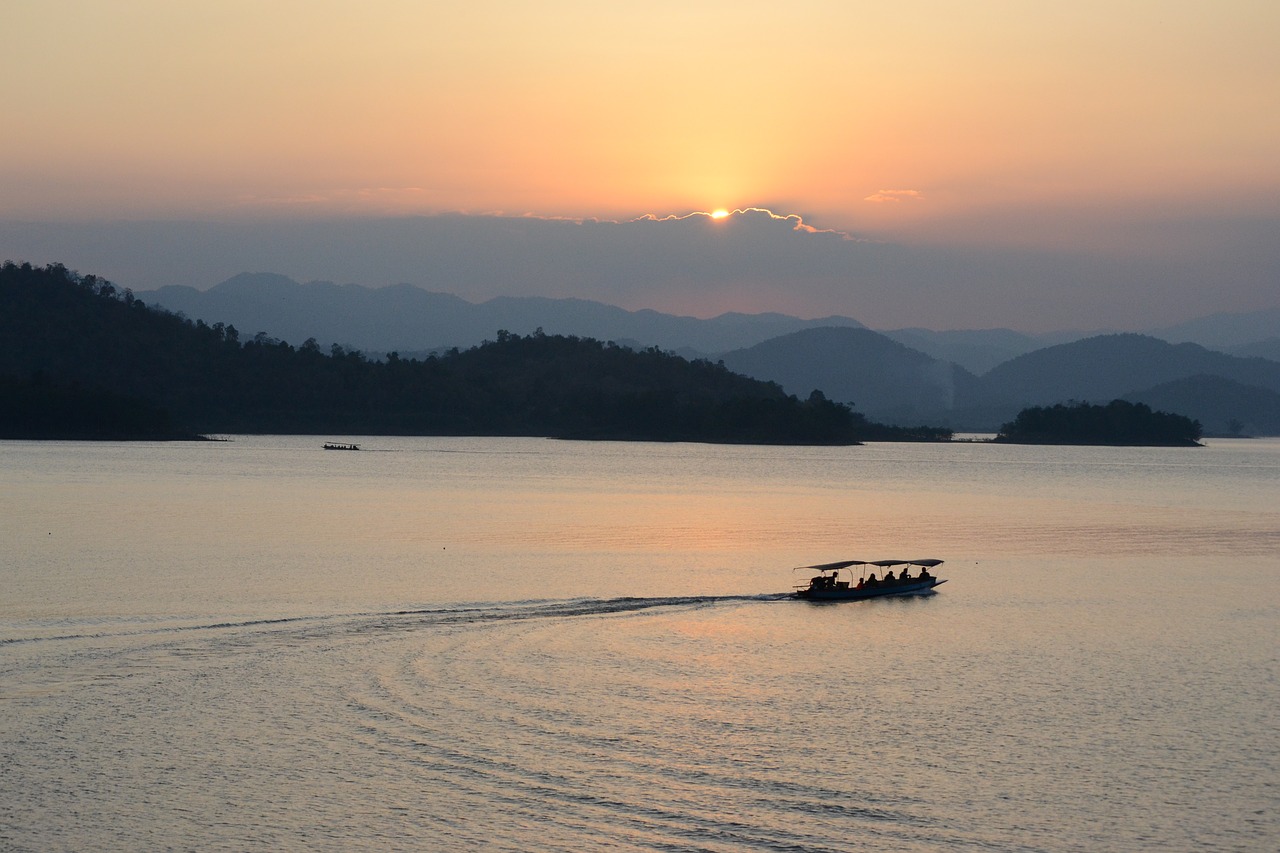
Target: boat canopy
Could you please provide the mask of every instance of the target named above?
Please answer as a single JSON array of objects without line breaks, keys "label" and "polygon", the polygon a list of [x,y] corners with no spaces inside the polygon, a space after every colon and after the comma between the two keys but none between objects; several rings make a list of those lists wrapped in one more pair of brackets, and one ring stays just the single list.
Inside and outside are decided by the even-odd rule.
[{"label": "boat canopy", "polygon": [[932,568],[942,564],[945,560],[937,559],[924,559],[908,560],[897,559],[873,561],[850,560],[814,565],[798,567],[792,571],[801,570],[836,571],[853,566],[871,566],[886,568],[901,565],[907,565]]},{"label": "boat canopy", "polygon": [[855,565],[867,565],[866,561],[854,560],[847,560],[838,562],[798,567],[792,570],[807,570],[830,571],[835,571]]}]

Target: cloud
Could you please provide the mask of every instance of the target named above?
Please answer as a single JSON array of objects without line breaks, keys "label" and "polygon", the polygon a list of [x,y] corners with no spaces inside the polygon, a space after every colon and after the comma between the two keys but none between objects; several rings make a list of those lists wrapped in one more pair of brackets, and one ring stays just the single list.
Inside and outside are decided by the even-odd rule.
[{"label": "cloud", "polygon": [[207,288],[243,272],[277,272],[299,281],[320,280],[376,286],[407,283],[477,301],[508,295],[580,298],[640,309],[707,316],[728,312],[780,312],[809,317],[845,314],[877,329],[917,325],[935,328],[1147,328],[1221,310],[1247,310],[1275,305],[1274,283],[1280,252],[1274,241],[1274,221],[1216,223],[1217,232],[1233,236],[1185,253],[1110,255],[1075,249],[1048,250],[888,243],[810,224],[800,215],[746,207],[720,219],[701,211],[670,215],[648,214],[628,220],[455,213],[426,216],[266,218],[215,222],[0,223],[0,257],[35,263],[59,262],[140,292],[172,284]]},{"label": "cloud", "polygon": [[759,207],[736,208],[726,215],[715,212],[697,211],[681,215],[671,214],[660,216],[653,214],[646,214],[629,221],[636,222],[679,222],[696,218],[703,218],[730,225],[735,221],[767,221],[787,224],[792,231],[813,234],[827,234],[834,235],[846,240],[856,240],[854,236],[846,232],[835,229],[822,229],[806,223],[800,214],[780,214],[766,208]]},{"label": "cloud", "polygon": [[920,191],[908,189],[882,189],[871,195],[864,197],[864,201],[875,203],[900,203],[905,200],[912,201],[921,200],[925,197]]}]

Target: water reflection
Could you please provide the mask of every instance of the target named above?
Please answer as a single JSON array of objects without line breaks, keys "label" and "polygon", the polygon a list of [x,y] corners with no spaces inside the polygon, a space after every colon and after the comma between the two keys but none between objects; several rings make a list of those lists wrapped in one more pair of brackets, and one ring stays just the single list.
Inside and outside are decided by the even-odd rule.
[{"label": "water reflection", "polygon": [[[116,849],[378,848],[816,850],[1264,848],[1279,832],[1274,755],[1261,747],[1280,725],[1275,700],[1280,518],[1273,495],[1280,444],[1239,442],[1190,452],[883,445],[860,448],[739,448],[356,437],[374,453],[326,454],[311,439],[245,438],[225,445],[147,446],[5,443],[0,448],[0,522],[7,549],[0,606],[1,799],[5,842],[17,848]],[[821,606],[785,599],[794,564],[926,555],[947,558],[938,595]]]}]

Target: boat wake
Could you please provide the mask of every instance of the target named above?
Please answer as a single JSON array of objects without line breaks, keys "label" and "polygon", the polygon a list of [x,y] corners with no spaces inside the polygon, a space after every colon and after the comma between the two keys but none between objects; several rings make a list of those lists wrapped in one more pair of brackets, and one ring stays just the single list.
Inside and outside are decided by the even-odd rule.
[{"label": "boat wake", "polygon": [[[35,631],[22,635],[0,638],[0,646],[31,643],[199,633],[294,630],[302,628],[336,629],[345,623],[360,634],[379,629],[402,630],[439,625],[600,616],[664,608],[697,608],[739,603],[780,601],[791,597],[788,592],[750,595],[686,596],[550,599],[502,602],[454,603],[434,607],[339,614],[287,616],[262,618],[204,620],[128,619],[105,622],[79,623],[85,630],[42,633]],[[63,621],[59,626],[65,629],[69,624]]]},{"label": "boat wake", "polygon": [[592,598],[581,598],[562,600],[535,600],[502,604],[485,604],[472,607],[397,611],[388,615],[407,616],[430,615],[456,621],[469,621],[547,618],[601,615],[666,607],[703,607],[721,604],[782,600],[791,596],[788,592],[752,595],[720,596],[621,597],[608,599]]},{"label": "boat wake", "polygon": [[[812,616],[794,608],[767,606],[789,596],[778,594],[637,596],[452,603],[276,618],[148,617],[27,623],[28,637],[0,653],[0,702],[22,709],[21,728],[5,723],[20,776],[0,774],[0,799],[39,815],[44,790],[67,790],[101,805],[88,819],[73,814],[78,848],[235,847],[286,830],[307,846],[325,847],[337,827],[353,847],[416,849],[574,850],[607,847],[640,850],[842,850],[850,831],[901,841],[940,831],[911,797],[883,798],[860,779],[828,784],[828,749],[792,723],[813,708],[808,692],[794,688],[796,658],[776,652],[778,634]],[[121,783],[105,798],[65,755],[66,744]],[[163,803],[138,819],[137,803]],[[17,845],[40,847],[34,831]]]}]

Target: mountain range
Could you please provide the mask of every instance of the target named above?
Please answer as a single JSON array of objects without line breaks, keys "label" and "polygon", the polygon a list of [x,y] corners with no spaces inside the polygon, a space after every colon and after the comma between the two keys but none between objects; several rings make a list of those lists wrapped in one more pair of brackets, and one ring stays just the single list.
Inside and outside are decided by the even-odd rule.
[{"label": "mountain range", "polygon": [[[995,367],[965,389],[953,408],[952,419],[956,422],[985,423],[1002,422],[1025,406],[1050,404],[1072,400],[1102,402],[1120,398],[1196,418],[1210,434],[1239,433],[1280,434],[1280,422],[1272,415],[1280,398],[1280,362],[1259,358],[1244,358],[1210,350],[1193,343],[1174,344],[1149,336],[1130,333],[1095,336],[1030,352]],[[1230,427],[1233,420],[1242,424],[1237,430]],[[1234,396],[1223,394],[1226,388],[1234,389]],[[1176,398],[1177,408],[1165,408]]]},{"label": "mountain range", "polygon": [[[309,339],[379,355],[394,351],[406,356],[472,346],[505,330],[515,334],[544,333],[590,337],[639,348],[654,346],[688,356],[721,360],[734,372],[779,383],[789,393],[804,396],[817,389],[834,401],[849,402],[873,419],[901,425],[934,424],[964,430],[993,431],[1024,407],[1075,400],[1099,402],[1121,397],[1157,407],[1164,400],[1175,412],[1199,419],[1209,434],[1280,434],[1280,351],[1280,310],[1215,315],[1159,331],[1177,343],[1154,335],[1066,333],[1036,336],[1005,329],[942,331],[914,328],[873,332],[851,317],[837,316],[806,320],[781,314],[727,314],[705,319],[626,309],[587,300],[504,296],[479,304],[409,285],[378,288],[318,282],[303,284],[274,274],[242,274],[206,291],[177,285],[135,294],[147,302],[198,319],[235,325],[242,334],[260,332],[296,343]],[[1189,341],[1197,337],[1214,349]]]},{"label": "mountain range", "polygon": [[1191,344],[1173,344],[1148,336],[1133,334],[1101,335],[1041,349],[1013,358],[978,376],[953,363],[931,358],[871,330],[825,328],[801,331],[723,355],[726,366],[745,375],[777,382],[789,393],[803,395],[817,387],[833,400],[849,403],[872,418],[895,424],[931,423],[959,430],[994,431],[1024,408],[1074,400],[1104,402],[1121,398],[1195,418],[1212,434],[1280,434],[1280,361],[1232,356]]},{"label": "mountain range", "polygon": [[0,437],[29,439],[188,440],[210,433],[545,436],[603,440],[695,441],[725,443],[842,445],[867,440],[941,440],[946,430],[905,430],[872,423],[848,408],[815,394],[804,400],[785,394],[777,385],[743,376],[705,360],[689,360],[653,347],[639,350],[580,337],[499,333],[497,341],[420,360],[389,356],[380,362],[335,345],[327,355],[311,340],[298,347],[259,334],[243,341],[234,327],[184,318],[151,306],[94,275],[82,276],[56,264],[43,267],[7,262],[0,265]]},{"label": "mountain range", "polygon": [[777,382],[789,393],[803,396],[818,388],[830,399],[851,404],[864,413],[876,412],[881,421],[898,424],[943,423],[942,415],[954,408],[958,397],[963,400],[969,386],[978,381],[969,371],[951,362],[937,359],[869,329],[824,327],[799,331],[722,355],[722,359],[727,368],[745,375]]},{"label": "mountain range", "polygon": [[313,338],[323,345],[335,344],[377,354],[398,351],[401,355],[473,346],[503,330],[516,334],[530,334],[541,328],[545,333],[582,336],[703,356],[746,346],[800,329],[824,326],[862,327],[857,321],[843,316],[804,320],[785,315],[728,313],[709,320],[644,310],[632,311],[589,300],[530,297],[499,297],[480,304],[406,284],[377,288],[321,282],[302,284],[276,274],[241,274],[205,291],[185,286],[172,286],[135,294],[139,299],[194,318],[231,324],[251,335],[260,331],[293,343]]}]

